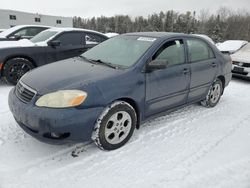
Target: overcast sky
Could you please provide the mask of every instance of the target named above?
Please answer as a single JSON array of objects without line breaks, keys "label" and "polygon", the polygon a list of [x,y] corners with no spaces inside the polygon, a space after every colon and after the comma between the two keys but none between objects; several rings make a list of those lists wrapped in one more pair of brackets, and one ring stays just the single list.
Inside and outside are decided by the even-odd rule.
[{"label": "overcast sky", "polygon": [[73,16],[90,17],[103,15],[107,16],[111,16],[119,14],[127,14],[132,16],[136,16],[140,15],[145,16],[152,13],[169,10],[174,10],[182,12],[189,10],[194,11],[195,9],[198,13],[200,9],[208,9],[212,12],[214,12],[221,6],[225,6],[231,8],[235,10],[240,9],[245,9],[250,12],[250,0],[208,0],[204,1],[198,0],[100,0],[42,0],[38,1],[34,0],[1,0],[0,7],[2,9],[8,9],[31,12],[32,13],[36,13],[53,15],[62,16]]}]

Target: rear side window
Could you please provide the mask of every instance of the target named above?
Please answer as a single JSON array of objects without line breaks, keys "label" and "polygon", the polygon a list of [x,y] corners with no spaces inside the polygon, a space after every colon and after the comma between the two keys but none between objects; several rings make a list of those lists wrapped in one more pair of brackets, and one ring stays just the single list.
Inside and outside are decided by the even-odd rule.
[{"label": "rear side window", "polygon": [[194,62],[206,60],[210,59],[215,58],[215,56],[212,50],[208,45],[208,44],[203,41],[199,39],[188,39],[187,42],[188,48],[189,54],[188,52],[190,62]]},{"label": "rear side window", "polygon": [[86,44],[98,44],[106,40],[106,38],[100,35],[93,33],[86,33]]},{"label": "rear side window", "polygon": [[73,45],[85,45],[85,34],[81,32],[67,32],[69,33],[64,33],[57,37],[55,40],[59,40],[60,41],[62,46]]},{"label": "rear side window", "polygon": [[167,60],[169,64],[169,66],[180,64],[181,64],[185,63],[185,56],[184,45],[183,40],[175,40],[168,42],[161,47],[153,57],[153,60]]}]

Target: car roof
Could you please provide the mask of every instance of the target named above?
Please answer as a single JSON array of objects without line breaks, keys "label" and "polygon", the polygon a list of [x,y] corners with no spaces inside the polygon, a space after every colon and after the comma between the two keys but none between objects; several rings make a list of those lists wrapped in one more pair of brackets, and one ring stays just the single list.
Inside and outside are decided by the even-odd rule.
[{"label": "car roof", "polygon": [[187,36],[187,35],[182,33],[166,32],[136,32],[132,33],[127,33],[122,35],[134,36],[149,37],[158,38],[173,37],[183,36]]},{"label": "car roof", "polygon": [[76,31],[89,32],[98,34],[102,35],[106,37],[104,34],[93,30],[84,29],[78,28],[72,28],[68,27],[64,28],[52,27],[54,28],[51,28],[45,31],[52,31],[63,32]]}]

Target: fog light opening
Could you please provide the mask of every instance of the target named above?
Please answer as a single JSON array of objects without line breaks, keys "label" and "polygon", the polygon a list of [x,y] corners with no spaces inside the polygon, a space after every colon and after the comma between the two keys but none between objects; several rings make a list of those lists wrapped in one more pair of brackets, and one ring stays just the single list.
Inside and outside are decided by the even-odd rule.
[{"label": "fog light opening", "polygon": [[45,132],[44,137],[52,139],[64,139],[70,136],[70,133],[58,133],[52,132],[50,133],[46,133]]}]

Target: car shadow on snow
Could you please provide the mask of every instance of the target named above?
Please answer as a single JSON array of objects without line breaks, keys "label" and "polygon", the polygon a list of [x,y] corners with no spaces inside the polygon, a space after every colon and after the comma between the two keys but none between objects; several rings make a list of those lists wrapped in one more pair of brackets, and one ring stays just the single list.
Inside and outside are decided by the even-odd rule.
[{"label": "car shadow on snow", "polygon": [[238,76],[233,76],[232,79],[234,81],[248,84],[250,83],[250,79],[237,77]]}]

